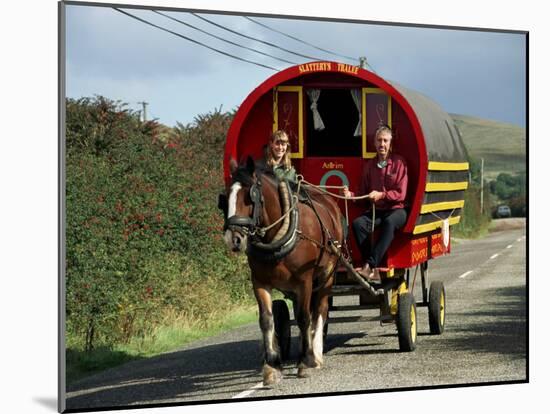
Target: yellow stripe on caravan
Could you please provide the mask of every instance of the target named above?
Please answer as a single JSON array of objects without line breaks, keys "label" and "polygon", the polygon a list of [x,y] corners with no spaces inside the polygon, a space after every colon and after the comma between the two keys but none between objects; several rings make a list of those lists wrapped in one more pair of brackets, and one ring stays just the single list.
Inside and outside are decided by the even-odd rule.
[{"label": "yellow stripe on caravan", "polygon": [[[413,234],[418,234],[434,230],[441,227],[442,223],[442,221],[440,220],[434,221],[436,222],[420,225],[415,226],[414,231],[413,229]],[[460,220],[460,216],[456,216],[449,219],[449,225],[453,225],[458,223]]]},{"label": "yellow stripe on caravan", "polygon": [[427,183],[425,190],[426,192],[445,191],[449,191],[466,190],[468,186],[468,182],[444,182],[440,183],[434,182],[432,183]]},{"label": "yellow stripe on caravan", "polygon": [[459,201],[446,202],[442,202],[427,204],[422,205],[420,213],[422,214],[436,211],[440,211],[461,208],[464,206],[464,200],[457,200]]},{"label": "yellow stripe on caravan", "polygon": [[435,171],[462,171],[469,170],[469,163],[467,162],[462,163],[440,162],[430,161],[428,164],[428,170]]}]

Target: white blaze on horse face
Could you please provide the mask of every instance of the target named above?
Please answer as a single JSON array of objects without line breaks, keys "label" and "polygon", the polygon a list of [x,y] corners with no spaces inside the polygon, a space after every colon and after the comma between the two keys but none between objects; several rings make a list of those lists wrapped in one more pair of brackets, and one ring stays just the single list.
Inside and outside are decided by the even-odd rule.
[{"label": "white blaze on horse face", "polygon": [[316,325],[314,329],[313,346],[313,352],[315,360],[318,364],[323,364],[323,317],[319,315]]},{"label": "white blaze on horse face", "polygon": [[240,183],[236,182],[231,186],[231,190],[228,201],[228,219],[236,214],[236,210],[237,198],[238,193],[242,187]]},{"label": "white blaze on horse face", "polygon": [[[227,217],[228,219],[236,214],[237,197],[238,193],[242,187],[240,183],[236,182],[231,186],[230,193],[228,200],[228,212]],[[227,229],[224,235],[224,240],[229,249],[233,249],[234,245],[233,240],[233,232]]]}]

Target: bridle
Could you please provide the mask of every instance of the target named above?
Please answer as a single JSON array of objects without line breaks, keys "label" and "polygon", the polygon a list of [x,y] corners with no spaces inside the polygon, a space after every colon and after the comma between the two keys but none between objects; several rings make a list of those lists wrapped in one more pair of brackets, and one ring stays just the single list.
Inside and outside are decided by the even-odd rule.
[{"label": "bridle", "polygon": [[[257,170],[255,175],[251,175],[253,180],[248,192],[252,205],[252,211],[250,216],[243,216],[235,215],[228,218],[227,194],[220,194],[218,207],[225,211],[224,231],[229,231],[248,237],[247,253],[263,261],[269,261],[282,259],[292,251],[297,243],[299,231],[298,195],[291,193],[290,185],[287,180],[280,182],[278,190],[286,194],[287,205],[286,210],[278,219],[263,227],[262,219],[265,205],[263,193],[262,175]],[[279,226],[279,230],[271,240],[267,241],[264,238],[268,231]],[[242,182],[235,178],[235,182]]]},{"label": "bridle", "polygon": [[227,219],[227,212],[225,211],[224,231],[229,230],[240,233],[241,235],[254,237],[255,236],[263,237],[265,233],[260,226],[260,220],[263,209],[264,199],[262,192],[262,183],[258,177],[249,189],[249,196],[252,202],[253,207],[252,212],[252,216],[241,216],[235,215]]}]

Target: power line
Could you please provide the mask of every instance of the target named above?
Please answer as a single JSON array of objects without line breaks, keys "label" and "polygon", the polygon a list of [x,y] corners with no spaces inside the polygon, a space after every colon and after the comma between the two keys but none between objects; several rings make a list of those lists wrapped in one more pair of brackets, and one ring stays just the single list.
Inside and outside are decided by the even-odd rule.
[{"label": "power line", "polygon": [[270,66],[255,62],[242,58],[233,55],[215,48],[209,46],[193,39],[172,31],[131,14],[115,7],[112,8],[117,11],[141,22],[174,35],[209,49],[234,59],[249,63],[269,69],[277,72],[279,70]]},{"label": "power line", "polygon": [[284,51],[288,53],[308,59],[313,60],[323,60],[323,59],[302,54],[286,49],[272,43],[265,41],[243,34],[212,21],[195,13],[190,13],[193,15],[200,19],[201,19],[213,25],[230,32],[243,37],[259,42]]},{"label": "power line", "polygon": [[355,62],[358,59],[344,55],[324,49],[293,36],[285,33],[269,26],[265,24],[251,18],[247,16],[242,16],[252,22],[263,27],[280,34],[294,40],[314,48],[332,55],[340,57],[351,60]]},{"label": "power line", "polygon": [[156,10],[152,10],[153,12],[175,21],[179,23],[192,28],[200,32],[217,39],[233,45],[239,47],[261,54],[286,63],[296,65],[297,63],[280,58],[263,52],[231,41],[210,33],[206,31],[188,23],[168,15]]}]

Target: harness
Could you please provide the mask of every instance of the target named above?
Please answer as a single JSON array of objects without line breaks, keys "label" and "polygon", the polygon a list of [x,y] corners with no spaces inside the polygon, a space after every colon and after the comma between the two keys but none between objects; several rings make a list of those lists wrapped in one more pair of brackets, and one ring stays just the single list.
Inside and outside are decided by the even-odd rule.
[{"label": "harness", "polygon": [[[254,237],[258,232],[261,233],[260,222],[260,216],[263,209],[263,205],[264,201],[261,186],[261,180],[258,179],[249,189],[249,195],[253,205],[252,217],[246,216],[239,216],[235,215],[225,220],[224,227],[224,231],[229,229],[229,230],[237,232],[243,235]],[[263,237],[264,233],[259,237]]]},{"label": "harness", "polygon": [[[317,186],[312,185],[299,176],[297,186],[291,190],[290,184],[286,179],[280,182],[286,189],[291,204],[287,211],[283,212],[282,216],[274,222],[265,227],[261,227],[261,217],[264,206],[261,175],[256,178],[249,189],[249,196],[252,203],[252,216],[233,216],[225,220],[224,228],[248,237],[247,253],[258,260],[270,262],[282,259],[293,250],[299,238],[310,242],[319,248],[319,254],[314,265],[318,266],[324,254],[334,254],[332,249],[327,248],[327,243],[334,242],[333,236],[324,223],[315,205],[325,208],[323,205],[314,201],[307,190],[301,186],[302,182],[318,189],[322,192],[333,196],[334,194],[324,191]],[[316,240],[308,236],[298,229],[299,218],[298,209],[299,202],[310,207],[318,220],[321,231],[322,240]],[[279,238],[275,237],[271,242],[265,242],[264,237],[268,231],[283,221],[289,219],[287,231]],[[343,229],[347,227],[344,222]],[[280,199],[284,199],[283,194]]]},{"label": "harness", "polygon": [[[262,194],[262,182],[259,177],[251,186],[249,190],[249,196],[252,202],[252,216],[233,216],[226,220],[224,226],[224,230],[229,229],[249,238],[247,253],[252,256],[260,260],[267,261],[273,261],[280,260],[291,252],[295,246],[297,241],[297,232],[299,217],[297,207],[297,200],[295,196],[292,197],[292,205],[278,220],[266,227],[262,227],[260,222],[264,204],[264,198]],[[268,231],[283,221],[288,218],[288,229],[282,237],[267,243],[262,240]],[[287,193],[291,194],[290,187],[287,180],[283,180],[283,184],[286,188]]]}]

